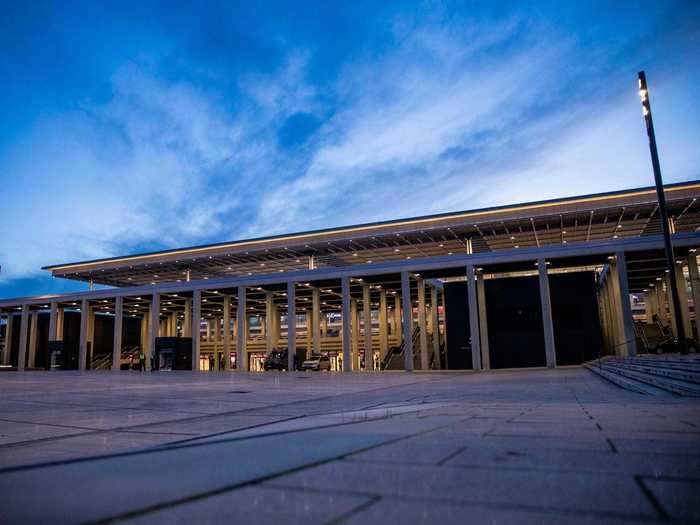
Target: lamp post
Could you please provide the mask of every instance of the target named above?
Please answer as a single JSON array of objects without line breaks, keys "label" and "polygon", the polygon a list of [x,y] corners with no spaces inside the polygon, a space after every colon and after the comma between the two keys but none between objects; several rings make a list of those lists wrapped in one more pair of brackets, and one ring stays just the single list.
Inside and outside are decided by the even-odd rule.
[{"label": "lamp post", "polygon": [[664,242],[665,253],[667,261],[672,299],[675,314],[674,319],[681,354],[687,354],[686,336],[682,318],[680,301],[676,277],[676,269],[665,197],[655,136],[645,73],[641,70],[638,74],[639,88],[639,93],[642,103],[643,115],[645,120],[654,175]]}]

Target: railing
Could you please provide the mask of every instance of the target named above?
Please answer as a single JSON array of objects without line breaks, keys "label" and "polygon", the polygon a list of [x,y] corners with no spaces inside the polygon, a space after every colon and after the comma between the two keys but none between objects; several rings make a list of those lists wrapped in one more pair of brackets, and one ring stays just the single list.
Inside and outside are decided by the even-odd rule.
[{"label": "railing", "polygon": [[[405,348],[405,340],[403,340],[399,346],[390,347],[390,351],[386,355],[383,360],[381,364],[381,370],[385,370],[388,369],[390,364],[395,356],[403,356]],[[419,337],[420,329],[418,326],[415,326],[412,335],[412,340],[413,346],[415,349]],[[415,358],[415,352],[414,354],[414,360]]]},{"label": "railing", "polygon": [[[323,353],[342,353],[342,337],[336,336],[320,337],[320,351]],[[200,344],[200,353],[215,353],[223,351],[223,341],[202,341]],[[265,339],[254,339],[246,341],[246,348],[249,353],[263,352],[267,352],[267,345]],[[306,338],[297,338],[296,344],[297,348],[312,348]],[[279,349],[286,349],[288,345],[287,338],[280,338],[273,346]],[[380,351],[380,340],[378,336],[372,338],[372,352]],[[364,338],[360,337],[358,343],[358,351],[365,351]],[[234,337],[230,342],[230,347],[231,351],[236,351],[236,342]],[[389,338],[388,343],[389,347],[399,342],[394,338]]]},{"label": "railing", "polygon": [[96,356],[91,359],[90,366],[90,370],[107,370],[111,369],[112,362],[112,358],[111,354],[107,354],[109,355],[104,355]]}]

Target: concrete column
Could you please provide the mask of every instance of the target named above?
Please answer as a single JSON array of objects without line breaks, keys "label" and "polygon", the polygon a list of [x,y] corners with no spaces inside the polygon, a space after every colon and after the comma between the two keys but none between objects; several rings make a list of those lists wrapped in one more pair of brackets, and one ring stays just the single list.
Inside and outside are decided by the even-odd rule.
[{"label": "concrete column", "polygon": [[618,313],[621,323],[621,334],[623,337],[620,348],[623,356],[636,356],[636,339],[631,308],[627,274],[626,261],[624,252],[617,252],[616,257],[617,283],[616,284],[619,290],[620,304],[620,309]]},{"label": "concrete column", "polygon": [[206,322],[206,342],[213,342],[213,332],[212,319],[207,319]]},{"label": "concrete column", "polygon": [[689,307],[687,285],[683,269],[683,263],[677,264],[676,265],[676,278],[681,310],[681,316],[683,323],[686,337],[692,337],[692,326]]},{"label": "concrete column", "polygon": [[475,274],[474,265],[468,264],[466,268],[468,303],[472,360],[472,370],[481,370],[481,356],[479,330],[478,308],[477,301]]},{"label": "concrete column", "polygon": [[677,328],[675,320],[676,316],[675,307],[672,297],[670,279],[667,273],[664,278],[665,290],[665,298],[668,306],[669,316],[669,324],[674,337],[678,338]]},{"label": "concrete column", "polygon": [[29,315],[30,317],[29,305],[24,304],[22,307],[20,322],[20,332],[18,356],[18,361],[17,370],[22,371],[25,369],[27,354],[29,323]]},{"label": "concrete column", "polygon": [[213,349],[214,362],[214,366],[213,370],[219,370],[219,358],[218,354],[220,350],[221,334],[221,319],[218,317],[216,317],[211,320],[211,326],[214,344]]},{"label": "concrete column", "polygon": [[402,328],[404,336],[404,369],[407,371],[413,371],[413,344],[412,340],[413,328],[413,314],[411,301],[410,284],[410,278],[407,271],[401,271],[401,293],[403,301],[403,324]]},{"label": "concrete column", "polygon": [[3,365],[9,365],[12,360],[11,352],[12,348],[12,335],[13,331],[17,329],[15,318],[12,312],[7,313],[7,327],[5,330],[5,353],[3,356]]},{"label": "concrete column", "polygon": [[440,347],[439,349],[440,342],[438,308],[438,293],[437,288],[434,286],[430,288],[431,300],[431,306],[430,315],[431,323],[432,349],[434,358],[435,368],[441,370]]},{"label": "concrete column", "polygon": [[183,332],[183,337],[192,337],[192,299],[187,298],[184,302],[184,309]]},{"label": "concrete column", "polygon": [[644,303],[645,309],[645,324],[651,324],[652,315],[653,307],[651,300],[651,293],[645,291],[642,295]]},{"label": "concrete column", "polygon": [[399,294],[395,294],[394,297],[394,305],[393,314],[395,330],[395,335],[400,345],[402,338],[402,321],[401,308],[402,310],[401,298]]},{"label": "concrete column", "polygon": [[662,325],[665,326],[668,324],[668,318],[667,305],[664,288],[663,282],[665,281],[661,280],[656,282],[656,287],[655,285],[657,300],[657,305],[659,310],[658,314]]},{"label": "concrete column", "polygon": [[148,352],[145,356],[146,363],[145,364],[146,370],[151,370],[151,357],[155,356],[156,339],[158,335],[158,328],[160,321],[160,296],[157,292],[152,295],[150,314],[150,320],[149,324],[150,328],[149,339],[149,345]]},{"label": "concrete column", "polygon": [[146,313],[144,313],[141,319],[140,341],[141,349],[144,353],[147,353],[149,337],[150,330],[149,327],[149,315]]},{"label": "concrete column", "polygon": [[321,334],[323,338],[327,337],[328,331],[328,317],[327,312],[322,312],[321,315]]},{"label": "concrete column", "polygon": [[488,331],[487,313],[486,302],[484,277],[482,272],[478,272],[476,276],[477,293],[480,334],[480,343],[482,362],[482,367],[485,371],[490,369],[490,357]]},{"label": "concrete column", "polygon": [[270,353],[274,347],[274,341],[273,343],[274,334],[274,330],[272,325],[274,316],[273,309],[274,306],[273,301],[273,296],[272,292],[266,292],[266,302],[265,300],[266,308],[265,324],[266,344],[266,352]]},{"label": "concrete column", "polygon": [[248,315],[247,313],[246,286],[238,286],[238,302],[237,319],[238,325],[236,351],[237,349],[237,366],[239,371],[249,371],[249,366],[247,349],[246,345],[247,341],[247,324]]},{"label": "concrete column", "polygon": [[[359,321],[357,303],[356,299],[351,299],[351,342],[353,363],[359,368],[359,336],[360,338],[359,329]],[[365,356],[365,369],[374,367],[372,359]]]},{"label": "concrete column", "polygon": [[343,364],[343,372],[349,372],[353,370],[354,366],[351,353],[351,316],[350,293],[350,282],[349,277],[345,276],[341,278],[342,298],[342,342]]},{"label": "concrete column", "polygon": [[426,311],[425,282],[423,278],[418,278],[417,281],[418,309],[418,322],[419,330],[420,354],[421,370],[428,370],[430,366],[429,363],[429,358],[427,340]]},{"label": "concrete column", "polygon": [[609,282],[610,290],[610,302],[612,318],[611,321],[613,329],[613,351],[616,356],[625,348],[624,328],[621,314],[622,304],[619,283],[619,279],[616,262],[612,262]]},{"label": "concrete column", "polygon": [[647,292],[644,293],[645,299],[645,308],[646,320],[645,320],[647,324],[653,324],[653,319],[654,315],[658,315],[658,308],[656,302],[656,297],[655,286],[650,285]]},{"label": "concrete column", "polygon": [[363,320],[364,338],[365,360],[370,359],[373,361],[374,357],[372,342],[371,304],[370,288],[368,284],[363,284]]},{"label": "concrete column", "polygon": [[194,290],[191,302],[192,307],[191,318],[191,325],[190,329],[192,341],[192,370],[200,370],[200,348],[201,326],[201,290]]},{"label": "concrete column", "polygon": [[64,316],[65,312],[63,308],[59,307],[58,309],[57,316],[56,339],[56,341],[63,341],[64,320]]},{"label": "concrete column", "polygon": [[5,346],[3,350],[3,357],[2,364],[6,366],[10,365],[11,359],[11,352],[12,334],[14,321],[14,317],[12,312],[7,312],[7,322],[6,329]]},{"label": "concrete column", "polygon": [[551,300],[547,267],[545,259],[539,258],[538,263],[539,287],[541,303],[544,338],[546,363],[547,367],[552,368],[556,367],[556,354],[551,304]]},{"label": "concrete column", "polygon": [[27,364],[27,368],[35,368],[35,363],[37,344],[37,338],[38,312],[39,311],[35,310],[30,312],[29,341]]},{"label": "concrete column", "polygon": [[380,354],[379,352],[380,361],[384,359],[388,351],[388,329],[387,292],[383,287],[380,291],[379,312],[379,334]]},{"label": "concrete column", "polygon": [[[447,328],[445,320],[445,304],[446,306],[445,297],[445,293],[443,288],[439,292],[439,302],[443,309],[443,324],[442,341],[446,346],[447,337],[446,339],[447,332]],[[445,369],[449,369],[449,353],[445,351],[444,359],[445,357]]]},{"label": "concrete column", "polygon": [[615,321],[613,316],[614,308],[612,296],[612,288],[610,283],[611,277],[610,271],[607,276],[604,282],[601,291],[605,315],[606,337],[606,344],[608,351],[615,353],[616,343]]},{"label": "concrete column", "polygon": [[297,343],[296,310],[296,286],[295,282],[291,281],[287,283],[287,318],[288,334],[287,338],[288,342],[287,346],[288,352],[288,371],[293,371],[295,366],[295,360]]},{"label": "concrete column", "polygon": [[312,343],[313,339],[312,331],[313,317],[312,310],[307,308],[305,311],[306,333],[306,357],[312,354],[313,347]]},{"label": "concrete column", "polygon": [[320,290],[317,288],[313,288],[312,293],[312,325],[311,325],[313,345],[313,354],[320,354],[321,350],[320,339]]},{"label": "concrete column", "polygon": [[123,324],[123,297],[117,296],[115,299],[115,314],[114,321],[113,344],[112,370],[118,371],[120,367],[121,356]]},{"label": "concrete column", "polygon": [[58,312],[58,304],[53,301],[50,305],[49,330],[48,333],[48,341],[57,341]]},{"label": "concrete column", "polygon": [[695,319],[695,328],[696,332],[694,334],[696,341],[700,341],[700,273],[698,269],[697,257],[694,252],[690,252],[688,259],[688,265],[692,296],[694,305]]},{"label": "concrete column", "polygon": [[88,304],[88,315],[87,338],[88,343],[89,341],[90,351],[87,356],[86,367],[91,367],[91,362],[94,355],[94,340],[95,318],[95,312],[94,307]]},{"label": "concrete column", "polygon": [[86,370],[87,356],[88,330],[89,318],[90,315],[89,310],[89,303],[87,299],[81,300],[80,333],[79,353],[78,366],[79,370]]},{"label": "concrete column", "polygon": [[272,310],[273,314],[272,323],[272,332],[273,348],[277,348],[279,345],[279,341],[281,337],[281,317],[279,308],[273,301],[273,306]]},{"label": "concrete column", "polygon": [[230,295],[224,295],[223,300],[223,354],[224,370],[230,370],[231,340],[231,321],[230,314],[231,304],[231,299]]}]

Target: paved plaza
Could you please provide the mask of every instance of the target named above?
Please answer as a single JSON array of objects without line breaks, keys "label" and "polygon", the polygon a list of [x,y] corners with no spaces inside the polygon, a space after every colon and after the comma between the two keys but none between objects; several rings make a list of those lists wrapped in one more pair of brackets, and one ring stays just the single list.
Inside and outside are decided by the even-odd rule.
[{"label": "paved plaza", "polygon": [[0,523],[84,523],[107,522],[144,523],[565,523],[700,522],[700,401],[668,395],[646,396],[615,387],[581,367],[557,369],[469,373],[261,373],[46,373],[0,373]]}]

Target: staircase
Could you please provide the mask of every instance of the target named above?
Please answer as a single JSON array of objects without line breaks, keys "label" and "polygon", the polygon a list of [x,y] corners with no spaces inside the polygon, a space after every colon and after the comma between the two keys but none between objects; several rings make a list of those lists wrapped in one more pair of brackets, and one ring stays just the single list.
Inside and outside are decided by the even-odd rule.
[{"label": "staircase", "polygon": [[667,395],[672,394],[680,396],[700,397],[700,356],[694,355],[690,356],[670,355],[659,356],[647,355],[642,355],[637,357],[625,358],[608,357],[583,365],[594,373],[622,388],[646,395]]},{"label": "staircase", "polygon": [[110,370],[112,363],[112,355],[100,355],[92,358],[90,364],[90,370]]},{"label": "staircase", "polygon": [[[405,344],[403,340],[399,346],[391,347],[387,353],[381,364],[381,370],[404,370],[404,352]],[[419,327],[415,326],[412,335],[413,348],[415,349],[417,344],[419,332]],[[416,356],[419,353],[414,351],[414,368],[416,368]]]}]

